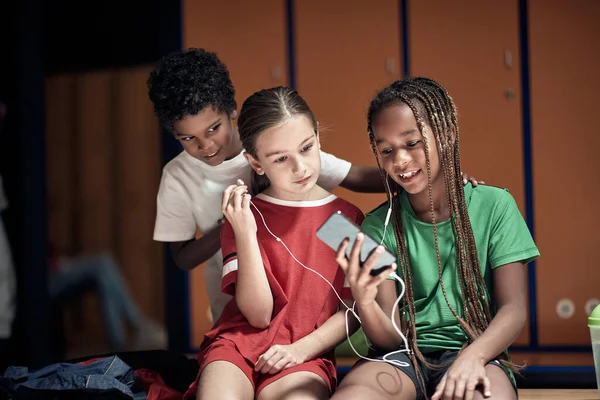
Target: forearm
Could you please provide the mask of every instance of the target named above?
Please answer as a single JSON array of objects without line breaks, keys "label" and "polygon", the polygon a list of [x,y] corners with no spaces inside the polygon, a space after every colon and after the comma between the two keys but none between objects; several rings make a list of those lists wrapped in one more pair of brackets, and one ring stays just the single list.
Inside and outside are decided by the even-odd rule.
[{"label": "forearm", "polygon": [[255,234],[236,234],[236,245],[238,260],[238,267],[235,292],[235,296],[238,307],[252,326],[264,329],[270,324],[273,310],[273,299],[271,290],[266,275],[256,236]]},{"label": "forearm", "polygon": [[221,227],[220,225],[199,238],[183,242],[175,242],[170,244],[172,254],[175,262],[178,267],[185,270],[190,270],[195,268],[206,261],[221,249],[220,234]]},{"label": "forearm", "polygon": [[488,327],[480,337],[479,337],[462,352],[478,358],[486,363],[494,359],[511,345],[517,338],[524,328],[526,321],[526,311],[523,306],[511,305],[506,305],[499,309],[495,316]]},{"label": "forearm", "polygon": [[341,182],[340,186],[355,192],[370,193],[384,193],[385,191],[379,168],[374,166],[359,166],[353,165],[345,179]]},{"label": "forearm", "polygon": [[391,318],[382,309],[376,301],[366,306],[357,305],[358,312],[361,319],[363,331],[375,347],[381,350],[398,350],[403,343],[400,336],[393,326]]},{"label": "forearm", "polygon": [[[305,360],[310,360],[333,349],[343,342],[346,338],[346,333],[345,308],[339,311],[331,317],[321,326],[310,334],[299,340],[295,343],[301,353],[305,355]],[[353,315],[349,314],[348,319],[348,328],[350,337],[358,329],[359,323]]]}]

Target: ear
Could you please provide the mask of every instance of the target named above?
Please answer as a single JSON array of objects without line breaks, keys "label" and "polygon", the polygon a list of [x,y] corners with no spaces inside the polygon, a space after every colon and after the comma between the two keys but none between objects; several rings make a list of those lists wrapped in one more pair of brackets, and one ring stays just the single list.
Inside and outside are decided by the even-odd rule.
[{"label": "ear", "polygon": [[230,114],[230,118],[233,120],[234,120],[238,117],[238,113],[237,110],[234,109]]},{"label": "ear", "polygon": [[250,165],[258,175],[264,175],[264,173],[265,173],[260,164],[250,153],[244,151],[244,155]]}]

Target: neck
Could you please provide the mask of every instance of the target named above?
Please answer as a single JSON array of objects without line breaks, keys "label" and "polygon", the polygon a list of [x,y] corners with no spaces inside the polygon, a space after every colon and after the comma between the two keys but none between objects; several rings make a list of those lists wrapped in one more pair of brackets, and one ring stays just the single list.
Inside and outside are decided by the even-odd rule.
[{"label": "neck", "polygon": [[234,128],[236,132],[233,136],[230,146],[230,150],[225,159],[225,160],[229,160],[236,157],[243,149],[242,143],[238,133],[237,133],[237,128]]},{"label": "neck", "polygon": [[[433,211],[436,222],[442,222],[450,218],[450,212],[448,204],[444,181],[444,178],[441,173],[432,183],[432,191]],[[408,198],[415,215],[422,221],[432,223],[431,212],[431,204],[428,187],[425,190],[417,194],[408,194]]]},{"label": "neck", "polygon": [[319,186],[315,184],[312,189],[306,192],[302,193],[296,193],[270,186],[263,192],[264,194],[280,200],[291,201],[308,201],[319,200],[327,197],[331,194]]}]

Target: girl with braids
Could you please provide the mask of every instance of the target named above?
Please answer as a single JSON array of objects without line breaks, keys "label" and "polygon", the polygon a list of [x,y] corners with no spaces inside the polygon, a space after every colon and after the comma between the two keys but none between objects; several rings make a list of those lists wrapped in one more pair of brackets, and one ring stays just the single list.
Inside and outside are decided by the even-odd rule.
[{"label": "girl with braids", "polygon": [[[462,186],[460,173],[459,132],[455,104],[443,86],[430,79],[416,77],[396,81],[378,93],[371,102],[368,114],[368,132],[372,148],[388,191],[388,201],[368,214],[362,226],[363,231],[398,253],[397,272],[404,282],[404,286],[389,279],[382,282],[369,274],[375,254],[360,267],[358,259],[362,236],[357,237],[350,258],[345,257],[347,241],[342,244],[337,255],[338,262],[346,273],[365,333],[374,346],[372,361],[360,361],[344,379],[333,398],[348,399],[475,399],[480,398],[517,399],[517,393],[513,373],[519,369],[508,359],[507,350],[523,329],[526,319],[525,265],[540,255],[513,197],[506,190],[490,186]],[[384,356],[405,346],[390,319],[393,302],[404,292],[399,312],[393,316],[407,338],[410,349]],[[386,223],[389,206],[392,210],[389,228]],[[394,364],[384,361],[397,360]]]}]

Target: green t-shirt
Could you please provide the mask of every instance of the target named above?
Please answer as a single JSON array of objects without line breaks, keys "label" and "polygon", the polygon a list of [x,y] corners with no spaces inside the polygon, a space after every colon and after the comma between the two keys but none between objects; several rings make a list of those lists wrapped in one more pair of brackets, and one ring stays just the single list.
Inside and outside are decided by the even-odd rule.
[{"label": "green t-shirt", "polygon": [[[459,350],[467,341],[467,337],[445,302],[439,282],[438,267],[434,240],[433,225],[419,220],[410,205],[407,195],[404,191],[400,197],[403,227],[408,251],[413,281],[414,301],[416,309],[417,344],[422,353],[444,350]],[[470,183],[464,187],[467,207],[476,244],[479,261],[489,294],[493,300],[492,269],[514,262],[521,262],[525,264],[539,257],[539,252],[524,220],[511,194],[506,190],[491,186],[480,185],[474,188]],[[442,277],[449,302],[460,317],[464,317],[456,264],[455,244],[450,219],[437,224],[439,250],[441,259]],[[367,214],[362,226],[363,231],[379,242],[383,234],[384,223],[388,208],[386,203]],[[392,223],[390,220],[383,243],[388,250],[398,252]]]}]

